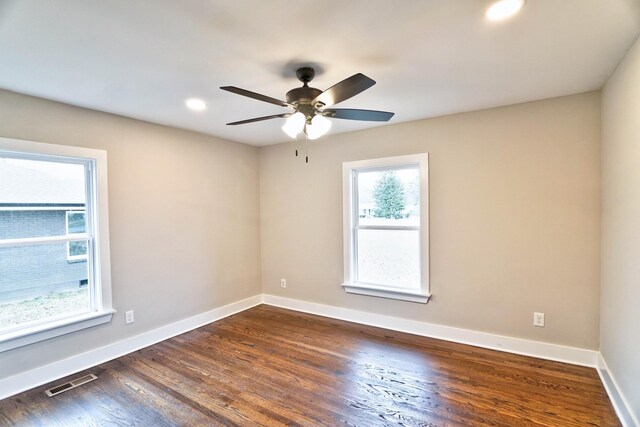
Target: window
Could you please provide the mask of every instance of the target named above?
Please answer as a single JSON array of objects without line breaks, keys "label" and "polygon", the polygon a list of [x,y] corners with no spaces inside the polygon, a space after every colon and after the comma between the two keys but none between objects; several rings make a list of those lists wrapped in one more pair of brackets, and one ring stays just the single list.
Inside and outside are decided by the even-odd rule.
[{"label": "window", "polygon": [[411,155],[343,163],[344,256],[344,287],[347,292],[425,303],[429,300],[428,211],[428,154]]},{"label": "window", "polygon": [[[85,218],[85,211],[66,211],[66,232],[67,236],[74,234],[82,234],[86,233]],[[87,260],[87,246],[85,241],[69,241],[67,244],[67,259],[70,261]]]},{"label": "window", "polygon": [[106,187],[106,155],[105,151],[0,138],[0,352],[110,321],[114,311],[111,306],[108,230],[108,213]]}]

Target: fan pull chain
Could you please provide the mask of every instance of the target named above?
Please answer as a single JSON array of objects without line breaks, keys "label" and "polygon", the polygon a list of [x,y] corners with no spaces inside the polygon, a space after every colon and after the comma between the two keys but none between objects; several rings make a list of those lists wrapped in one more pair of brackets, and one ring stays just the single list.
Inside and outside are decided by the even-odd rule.
[{"label": "fan pull chain", "polygon": [[[309,164],[309,140],[308,136],[305,131],[304,149],[305,157],[305,163]],[[299,147],[302,142],[302,141],[296,137],[296,138],[292,143],[292,144],[295,149],[295,156],[297,157],[301,154],[300,151],[301,151],[303,147]]]}]

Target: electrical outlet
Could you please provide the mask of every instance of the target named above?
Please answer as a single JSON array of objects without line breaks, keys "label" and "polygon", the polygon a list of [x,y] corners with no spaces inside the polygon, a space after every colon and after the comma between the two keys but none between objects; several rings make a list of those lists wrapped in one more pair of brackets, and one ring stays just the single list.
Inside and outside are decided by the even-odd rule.
[{"label": "electrical outlet", "polygon": [[284,279],[281,279],[281,288],[286,288],[287,286],[286,279],[282,278]]},{"label": "electrical outlet", "polygon": [[533,325],[537,327],[544,327],[545,323],[544,313],[536,312],[534,312]]},{"label": "electrical outlet", "polygon": [[134,311],[132,310],[130,310],[125,312],[125,323],[128,324],[134,323],[135,320],[134,315]]}]

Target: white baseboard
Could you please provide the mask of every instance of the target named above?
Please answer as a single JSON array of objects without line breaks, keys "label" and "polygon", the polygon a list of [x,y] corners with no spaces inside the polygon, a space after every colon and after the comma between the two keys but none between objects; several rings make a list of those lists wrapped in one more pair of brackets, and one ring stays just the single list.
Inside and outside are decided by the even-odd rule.
[{"label": "white baseboard", "polygon": [[[130,338],[9,377],[0,380],[0,400],[19,393],[76,373],[164,340],[264,303],[270,305],[307,313],[424,336],[518,354],[590,367],[604,367],[598,371],[602,377],[604,371],[611,382],[603,381],[621,419],[624,412],[618,412],[626,403],[604,361],[598,359],[599,353],[595,351],[498,335],[470,330],[404,319],[270,295],[264,294],[251,297],[135,336]],[[614,399],[610,389],[618,390],[619,397]],[[636,419],[630,414],[632,422]]]},{"label": "white baseboard", "polygon": [[597,366],[597,371],[611,401],[616,412],[624,427],[640,427],[640,423],[638,415],[634,414],[628,401],[625,397],[620,388],[601,353],[598,353]]},{"label": "white baseboard", "polygon": [[211,310],[114,343],[40,367],[9,377],[0,380],[0,400],[92,367],[167,339],[229,316],[261,304],[263,296],[258,295]]},{"label": "white baseboard", "polygon": [[263,294],[263,303],[270,305],[302,312],[403,332],[496,350],[539,358],[595,368],[597,363],[597,351],[511,337],[417,321],[410,320],[310,302],[271,295]]}]

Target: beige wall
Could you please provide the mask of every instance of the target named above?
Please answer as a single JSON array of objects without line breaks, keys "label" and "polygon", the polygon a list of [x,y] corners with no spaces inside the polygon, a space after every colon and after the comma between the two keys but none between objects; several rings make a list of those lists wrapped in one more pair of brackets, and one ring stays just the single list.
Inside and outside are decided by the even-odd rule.
[{"label": "beige wall", "polygon": [[[260,149],[260,180],[262,263],[263,289],[265,293],[399,317],[590,349],[598,349],[600,249],[600,92],[595,92],[330,136],[311,144],[309,165],[295,157],[290,143]],[[341,287],[343,276],[341,163],[347,161],[415,153],[430,152],[431,301],[426,305],[344,293]],[[546,328],[532,327],[533,311],[546,312]],[[289,280],[287,289],[279,288],[280,277]]]},{"label": "beige wall", "polygon": [[601,351],[611,371],[635,414],[636,419],[640,419],[640,41],[637,41],[603,89],[602,112],[602,204],[603,208],[602,229],[602,242]]},{"label": "beige wall", "polygon": [[[0,378],[93,349],[244,298],[260,294],[258,152],[256,148],[211,137],[7,92],[0,90],[0,136],[44,142],[104,149],[108,151],[108,160],[112,282],[114,308],[118,311],[112,323],[6,352],[0,353]],[[135,309],[136,323],[124,326],[124,310]]]},{"label": "beige wall", "polygon": [[[596,92],[331,136],[311,144],[311,164],[294,157],[290,143],[259,149],[193,133],[6,92],[0,90],[0,136],[105,149],[109,156],[109,199],[114,306],[118,310],[113,323],[0,354],[0,378],[99,347],[261,292],[260,266],[262,261],[262,291],[272,294],[406,318],[591,349],[598,349],[599,299],[599,212],[600,98]],[[341,163],[345,161],[413,153],[430,152],[431,206],[431,276],[433,299],[426,305],[347,294],[342,290],[342,248]],[[531,326],[533,310],[546,312],[547,326],[542,329]],[[136,310],[136,323],[124,326],[124,310]],[[287,277],[288,289],[280,289],[279,280]]]}]

